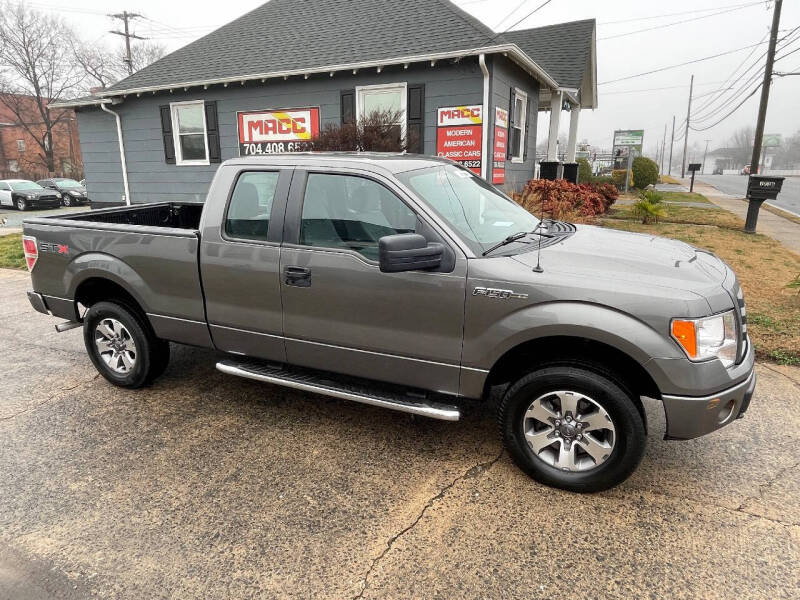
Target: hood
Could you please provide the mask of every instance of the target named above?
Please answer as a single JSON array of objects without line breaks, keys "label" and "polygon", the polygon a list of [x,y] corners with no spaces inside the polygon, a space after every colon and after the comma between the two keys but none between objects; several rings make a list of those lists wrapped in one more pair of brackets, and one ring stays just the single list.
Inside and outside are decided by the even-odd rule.
[{"label": "hood", "polygon": [[[643,283],[671,289],[678,289],[708,296],[712,288],[717,291],[727,275],[724,263],[710,254],[700,251],[685,243],[655,236],[582,225],[578,225],[575,234],[567,238],[561,243],[543,250],[542,265],[545,269],[555,269],[560,273],[571,274],[592,279],[603,279],[615,282]],[[536,263],[536,250],[512,257],[527,266],[533,267]]]}]

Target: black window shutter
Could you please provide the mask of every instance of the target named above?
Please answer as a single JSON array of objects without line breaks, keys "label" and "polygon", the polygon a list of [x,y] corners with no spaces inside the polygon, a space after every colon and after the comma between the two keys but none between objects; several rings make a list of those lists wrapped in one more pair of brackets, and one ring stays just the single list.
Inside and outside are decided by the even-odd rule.
[{"label": "black window shutter", "polygon": [[356,119],[355,116],[355,90],[352,89],[348,90],[342,90],[340,94],[341,106],[341,124],[344,125],[354,124]]},{"label": "black window shutter", "polygon": [[507,147],[507,159],[511,159],[514,154],[514,136],[515,128],[514,130],[515,117],[514,113],[515,105],[515,88],[511,87],[510,90],[510,95],[508,117],[509,123],[508,138],[509,136]]},{"label": "black window shutter", "polygon": [[168,164],[175,164],[176,160],[173,134],[172,129],[171,109],[169,105],[160,105],[160,111],[162,134],[164,148],[165,162]]},{"label": "black window shutter", "polygon": [[407,146],[407,151],[411,153],[416,153],[420,154],[424,153],[424,119],[425,97],[425,88],[424,84],[408,85],[407,110],[407,138],[409,142]]},{"label": "black window shutter", "polygon": [[532,98],[529,95],[526,100],[525,130],[524,139],[525,146],[523,150],[523,160],[527,160],[528,156],[528,150],[531,145],[529,135],[529,126],[532,112],[531,107]]},{"label": "black window shutter", "polygon": [[206,129],[209,157],[209,163],[221,163],[220,139],[217,112],[217,105],[216,101],[206,101],[205,105]]}]

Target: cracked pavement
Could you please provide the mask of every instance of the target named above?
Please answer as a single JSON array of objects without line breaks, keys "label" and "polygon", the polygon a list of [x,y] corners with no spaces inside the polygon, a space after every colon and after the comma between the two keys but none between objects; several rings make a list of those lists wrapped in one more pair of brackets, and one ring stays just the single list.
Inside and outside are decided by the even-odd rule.
[{"label": "cracked pavement", "polygon": [[620,488],[594,495],[574,495],[540,486],[517,470],[503,451],[489,409],[474,408],[458,424],[433,421],[229,377],[214,370],[217,353],[173,346],[173,360],[165,375],[151,387],[134,393],[114,388],[97,376],[83,348],[80,330],[56,334],[53,319],[36,313],[27,304],[28,274],[0,270],[0,509],[0,600],[110,598],[548,598],[563,592],[590,598],[792,598],[800,587],[800,453],[798,448],[800,369],[759,364],[759,385],[747,418],[709,436],[688,442],[663,442],[664,416],[659,402],[647,401],[649,445],[640,469]]}]

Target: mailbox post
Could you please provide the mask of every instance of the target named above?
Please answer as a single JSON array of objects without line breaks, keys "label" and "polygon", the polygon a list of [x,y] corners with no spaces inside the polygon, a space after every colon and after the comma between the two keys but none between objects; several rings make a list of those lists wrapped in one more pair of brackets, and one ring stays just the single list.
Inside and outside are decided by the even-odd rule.
[{"label": "mailbox post", "polygon": [[690,192],[692,194],[695,180],[695,175],[697,171],[701,170],[703,164],[699,163],[691,163],[688,165],[688,169],[691,173],[691,177]]},{"label": "mailbox post", "polygon": [[749,203],[745,227],[745,232],[750,233],[755,233],[760,208],[764,201],[776,199],[781,190],[784,177],[774,177],[758,175],[750,175],[748,182],[747,195]]}]

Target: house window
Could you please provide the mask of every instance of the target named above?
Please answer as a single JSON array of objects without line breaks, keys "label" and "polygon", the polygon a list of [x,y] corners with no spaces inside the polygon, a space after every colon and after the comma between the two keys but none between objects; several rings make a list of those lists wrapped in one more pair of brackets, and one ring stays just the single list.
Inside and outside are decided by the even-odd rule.
[{"label": "house window", "polygon": [[398,115],[395,124],[398,129],[398,135],[402,140],[405,136],[407,101],[407,84],[403,82],[391,84],[356,87],[356,118],[361,119],[375,112],[390,112]]},{"label": "house window", "polygon": [[174,103],[170,105],[171,109],[176,161],[176,165],[208,165],[208,145],[204,101],[197,101]]},{"label": "house window", "polygon": [[26,149],[25,141],[22,139],[20,139],[16,141],[17,145],[17,149],[19,153],[24,153]]},{"label": "house window", "polygon": [[14,173],[20,172],[19,171],[19,164],[17,160],[9,160],[8,163],[8,170]]},{"label": "house window", "polygon": [[512,162],[522,162],[524,158],[525,141],[525,129],[527,114],[527,105],[528,99],[527,94],[518,89],[515,89],[514,102],[510,119],[510,134],[511,154]]}]

